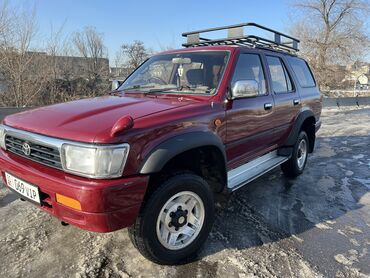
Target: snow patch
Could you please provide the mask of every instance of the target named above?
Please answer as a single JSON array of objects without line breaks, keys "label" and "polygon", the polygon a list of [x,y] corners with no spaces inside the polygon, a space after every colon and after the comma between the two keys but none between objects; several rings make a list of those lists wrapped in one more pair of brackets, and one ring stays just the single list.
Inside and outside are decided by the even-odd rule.
[{"label": "snow patch", "polygon": [[339,263],[347,266],[351,265],[355,262],[351,260],[346,258],[343,254],[338,254],[334,256],[335,260]]},{"label": "snow patch", "polygon": [[345,173],[346,176],[351,176],[355,173],[353,171],[347,170]]},{"label": "snow patch", "polygon": [[370,206],[370,192],[368,192],[362,196],[359,201],[359,204],[367,206]]},{"label": "snow patch", "polygon": [[356,160],[364,158],[364,155],[363,154],[360,154],[352,156],[354,160],[355,158]]},{"label": "snow patch", "polygon": [[328,230],[333,228],[325,224],[321,223],[318,223],[314,225],[316,226],[316,227],[323,230]]}]

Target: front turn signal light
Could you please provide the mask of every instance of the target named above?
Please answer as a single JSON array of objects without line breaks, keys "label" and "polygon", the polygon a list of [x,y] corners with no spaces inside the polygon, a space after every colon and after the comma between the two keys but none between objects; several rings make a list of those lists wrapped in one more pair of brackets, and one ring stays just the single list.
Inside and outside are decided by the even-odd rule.
[{"label": "front turn signal light", "polygon": [[81,210],[81,205],[79,201],[69,197],[56,193],[56,200],[57,202],[66,206],[74,209],[82,211]]}]

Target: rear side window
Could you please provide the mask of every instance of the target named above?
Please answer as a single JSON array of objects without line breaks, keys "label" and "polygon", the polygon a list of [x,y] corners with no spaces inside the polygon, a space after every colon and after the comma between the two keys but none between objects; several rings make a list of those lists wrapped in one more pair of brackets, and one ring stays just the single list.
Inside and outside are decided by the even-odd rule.
[{"label": "rear side window", "polygon": [[241,54],[238,59],[231,82],[232,87],[236,81],[245,80],[255,80],[259,85],[259,94],[264,96],[267,92],[266,87],[265,75],[262,67],[262,63],[259,54]]},{"label": "rear side window", "polygon": [[293,90],[292,82],[285,66],[281,60],[281,59],[277,57],[267,56],[267,61],[272,81],[272,88],[275,93],[284,93],[289,92]]},{"label": "rear side window", "polygon": [[301,87],[315,87],[316,85],[312,74],[306,62],[303,60],[299,58],[293,57],[288,57],[288,61],[292,68],[296,76]]}]

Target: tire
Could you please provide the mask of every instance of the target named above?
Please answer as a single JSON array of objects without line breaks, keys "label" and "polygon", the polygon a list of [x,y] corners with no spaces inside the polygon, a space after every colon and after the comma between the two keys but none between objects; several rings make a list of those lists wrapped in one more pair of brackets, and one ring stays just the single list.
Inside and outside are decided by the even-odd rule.
[{"label": "tire", "polygon": [[[181,263],[187,259],[193,258],[206,240],[211,229],[214,221],[215,212],[213,194],[209,186],[205,180],[196,175],[187,173],[173,176],[162,183],[151,195],[143,207],[135,223],[128,229],[132,243],[144,257],[156,263],[172,265]],[[176,235],[179,234],[175,241]]]},{"label": "tire", "polygon": [[303,173],[305,167],[307,162],[308,152],[309,148],[309,144],[308,137],[305,131],[301,131],[294,146],[292,154],[292,157],[287,161],[281,165],[281,168],[285,176],[294,178],[298,176]]}]

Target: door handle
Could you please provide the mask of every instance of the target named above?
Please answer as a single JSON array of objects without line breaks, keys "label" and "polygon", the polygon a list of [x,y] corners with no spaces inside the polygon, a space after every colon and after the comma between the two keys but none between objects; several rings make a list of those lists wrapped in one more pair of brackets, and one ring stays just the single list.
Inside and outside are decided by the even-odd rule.
[{"label": "door handle", "polygon": [[264,109],[267,110],[273,109],[271,108],[273,107],[272,103],[265,103],[264,105]]},{"label": "door handle", "polygon": [[296,105],[300,104],[300,100],[298,99],[294,99],[293,102],[294,105]]}]

